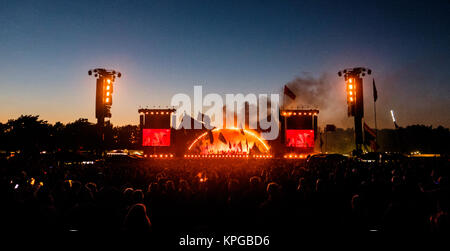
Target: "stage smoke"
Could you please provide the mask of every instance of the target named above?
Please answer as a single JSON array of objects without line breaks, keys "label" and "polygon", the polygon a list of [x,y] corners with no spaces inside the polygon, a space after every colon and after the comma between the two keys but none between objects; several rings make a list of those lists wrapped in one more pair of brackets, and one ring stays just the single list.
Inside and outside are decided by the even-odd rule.
[{"label": "stage smoke", "polygon": [[[347,105],[346,107],[345,85],[336,77],[332,77],[328,74],[323,74],[316,78],[307,73],[302,74],[286,84],[288,87],[296,96],[295,100],[293,100],[287,96],[283,97],[285,99],[284,103],[286,107],[291,108],[306,106],[315,106],[320,110],[319,115],[319,124],[322,126],[328,123],[336,124],[340,127],[346,127],[351,126],[351,121],[347,118],[346,113]],[[283,89],[281,89],[279,93],[283,93]]]}]

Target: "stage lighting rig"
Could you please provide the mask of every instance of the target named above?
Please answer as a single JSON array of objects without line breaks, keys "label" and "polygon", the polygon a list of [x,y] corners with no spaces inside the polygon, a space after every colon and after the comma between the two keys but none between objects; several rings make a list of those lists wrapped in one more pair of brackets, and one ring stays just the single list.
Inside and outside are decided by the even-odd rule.
[{"label": "stage lighting rig", "polygon": [[103,144],[104,140],[104,134],[105,118],[111,118],[111,114],[110,110],[112,105],[112,95],[114,88],[114,84],[116,77],[119,78],[123,75],[121,73],[114,70],[108,70],[101,68],[97,68],[88,71],[88,75],[91,76],[93,75],[96,79],[96,105],[95,110],[97,121],[98,133],[100,142],[102,142],[98,153],[103,156],[104,152]]},{"label": "stage lighting rig", "polygon": [[355,140],[356,152],[357,154],[361,153],[363,141],[362,132],[362,119],[364,116],[363,86],[363,78],[366,74],[370,76],[372,72],[371,69],[361,67],[354,68],[348,68],[338,72],[338,76],[341,77],[343,76],[346,83],[347,100],[348,110],[347,116],[354,117],[355,124],[354,128],[355,132]]},{"label": "stage lighting rig", "polygon": [[112,95],[114,88],[114,84],[116,77],[119,78],[123,75],[121,73],[114,70],[108,70],[101,68],[96,68],[87,72],[89,76],[93,75],[96,79],[96,109],[95,107],[97,122],[99,126],[103,127],[105,118],[110,118],[111,114],[110,110],[112,105]]}]

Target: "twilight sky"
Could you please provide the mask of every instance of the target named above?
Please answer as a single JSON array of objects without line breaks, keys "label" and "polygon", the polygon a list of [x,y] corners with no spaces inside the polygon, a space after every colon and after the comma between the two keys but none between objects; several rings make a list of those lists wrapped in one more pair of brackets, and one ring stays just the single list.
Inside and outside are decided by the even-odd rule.
[{"label": "twilight sky", "polygon": [[399,125],[421,124],[450,127],[450,1],[356,1],[352,2],[332,1],[100,1],[44,1],[0,0],[0,122],[26,114],[38,115],[52,123],[59,121],[66,123],[82,117],[94,122],[95,80],[86,73],[89,69],[100,67],[116,69],[123,73],[123,77],[116,82],[111,122],[116,125],[138,124],[138,106],[169,105],[171,97],[178,92],[193,95],[193,85],[203,85],[203,93],[275,93],[281,91],[283,85],[298,77],[310,79],[312,85],[318,80],[328,86],[329,92],[323,95],[330,101],[322,107],[319,116],[320,124],[334,124],[345,127],[352,125],[351,119],[346,117],[345,82],[335,74],[343,68],[362,66],[371,68],[375,74],[365,78],[366,121],[373,126],[372,77],[375,78],[378,90],[377,114],[379,127],[393,128],[389,110],[395,110]]}]

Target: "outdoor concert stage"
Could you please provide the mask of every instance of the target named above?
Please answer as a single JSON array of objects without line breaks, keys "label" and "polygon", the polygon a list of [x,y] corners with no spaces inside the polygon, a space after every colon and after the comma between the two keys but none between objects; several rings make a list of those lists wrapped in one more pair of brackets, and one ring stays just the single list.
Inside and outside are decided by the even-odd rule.
[{"label": "outdoor concert stage", "polygon": [[279,114],[278,137],[273,140],[265,140],[260,136],[263,131],[258,125],[258,129],[248,129],[249,117],[246,111],[245,126],[241,128],[206,129],[203,123],[185,115],[182,120],[188,119],[192,128],[202,128],[196,129],[173,128],[172,124],[176,121],[175,114],[176,109],[166,109],[139,109],[140,119],[140,138],[145,158],[162,159],[178,158],[201,159],[217,159],[230,158],[245,159],[249,158],[260,159],[280,158],[301,159],[314,152],[318,135],[318,109],[282,109]]}]

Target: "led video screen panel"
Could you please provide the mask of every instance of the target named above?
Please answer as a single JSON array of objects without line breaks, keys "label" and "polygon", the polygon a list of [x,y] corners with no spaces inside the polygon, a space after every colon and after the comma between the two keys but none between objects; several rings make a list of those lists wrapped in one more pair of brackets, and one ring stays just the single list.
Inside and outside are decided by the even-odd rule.
[{"label": "led video screen panel", "polygon": [[314,147],[314,130],[286,130],[286,146],[291,147],[306,148],[310,148]]},{"label": "led video screen panel", "polygon": [[170,129],[143,129],[143,146],[170,146]]},{"label": "led video screen panel", "polygon": [[170,119],[171,121],[171,116],[169,115],[155,115],[147,114],[145,118],[145,123],[144,128],[153,129],[169,129],[171,126]]},{"label": "led video screen panel", "polygon": [[289,129],[313,129],[313,116],[309,115],[304,115],[300,116],[290,116],[286,118],[286,124],[287,122],[286,128]]}]

